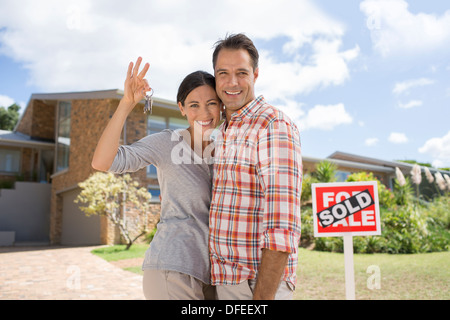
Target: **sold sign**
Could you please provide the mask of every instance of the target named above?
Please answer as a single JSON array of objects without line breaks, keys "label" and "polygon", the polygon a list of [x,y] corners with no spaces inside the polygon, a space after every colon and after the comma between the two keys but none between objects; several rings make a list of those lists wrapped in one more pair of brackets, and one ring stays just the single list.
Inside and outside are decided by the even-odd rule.
[{"label": "sold sign", "polygon": [[380,235],[381,233],[377,186],[377,181],[371,181],[367,182],[327,183],[312,184],[313,215],[314,213],[314,233],[315,237],[327,237],[331,236],[356,235],[360,236],[367,235]]}]

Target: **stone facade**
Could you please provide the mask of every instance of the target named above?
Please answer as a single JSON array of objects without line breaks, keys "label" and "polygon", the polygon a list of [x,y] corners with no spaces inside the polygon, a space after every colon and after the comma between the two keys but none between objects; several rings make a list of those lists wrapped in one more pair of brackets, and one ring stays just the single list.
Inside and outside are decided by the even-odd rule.
[{"label": "stone facade", "polygon": [[37,138],[43,140],[53,141],[55,136],[55,116],[56,108],[55,110],[56,101],[49,102],[45,102],[40,100],[32,100],[30,106],[26,109],[22,118],[19,124],[18,123],[17,131],[25,134],[33,138]]}]

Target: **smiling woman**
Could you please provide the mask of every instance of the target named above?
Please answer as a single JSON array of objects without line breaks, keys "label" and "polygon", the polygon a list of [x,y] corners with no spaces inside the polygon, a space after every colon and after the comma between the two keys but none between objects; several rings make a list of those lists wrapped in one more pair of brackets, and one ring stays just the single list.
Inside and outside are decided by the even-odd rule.
[{"label": "smiling woman", "polygon": [[[96,148],[91,165],[98,170],[121,174],[127,172],[134,172],[151,165],[157,168],[157,176],[160,187],[161,205],[160,221],[157,226],[157,231],[146,253],[142,268],[144,272],[143,282],[144,294],[147,299],[209,299],[214,297],[214,290],[210,285],[210,266],[208,249],[209,221],[209,209],[211,197],[213,161],[211,155],[203,158],[203,152],[197,152],[197,142],[200,141],[201,150],[212,144],[208,136],[220,121],[221,104],[214,90],[214,76],[202,71],[194,72],[185,77],[180,86],[177,98],[178,106],[190,125],[188,129],[166,129],[149,135],[130,145],[118,145],[123,126],[128,116],[150,88],[145,76],[150,67],[147,63],[140,72],[141,57],[135,64],[129,63],[124,89],[124,94],[113,116],[104,130]],[[177,151],[181,151],[188,161],[180,163]]]},{"label": "smiling woman", "polygon": [[202,154],[206,147],[210,144],[210,140],[209,136],[218,125],[220,120],[220,114],[222,110],[222,104],[215,91],[215,80],[213,76],[203,71],[197,71],[189,75],[180,85],[177,96],[177,103],[182,115],[186,117],[189,123],[188,131],[190,135],[190,144],[193,150],[202,150]]}]

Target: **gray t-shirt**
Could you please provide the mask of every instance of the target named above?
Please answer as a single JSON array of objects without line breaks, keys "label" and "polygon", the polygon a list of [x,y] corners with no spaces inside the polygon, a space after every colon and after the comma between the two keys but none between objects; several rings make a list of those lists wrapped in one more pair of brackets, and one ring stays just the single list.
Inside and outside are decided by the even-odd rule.
[{"label": "gray t-shirt", "polygon": [[176,271],[190,275],[206,283],[210,284],[210,265],[208,245],[209,225],[209,209],[210,205],[214,159],[205,155],[204,159],[195,152],[182,136],[189,133],[185,130],[165,130],[161,132],[150,135],[128,146],[120,146],[117,154],[109,171],[116,173],[133,172],[152,164],[157,168],[157,174],[161,192],[161,210],[160,221],[157,226],[157,231],[145,255],[143,269],[158,269]]}]

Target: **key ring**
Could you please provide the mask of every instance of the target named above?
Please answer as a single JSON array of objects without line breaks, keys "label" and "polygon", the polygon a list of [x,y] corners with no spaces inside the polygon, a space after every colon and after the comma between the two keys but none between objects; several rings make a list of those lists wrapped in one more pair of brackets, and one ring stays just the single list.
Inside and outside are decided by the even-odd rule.
[{"label": "key ring", "polygon": [[144,106],[144,113],[150,112],[148,113],[151,114],[152,114],[152,108],[153,102],[152,97],[154,93],[154,91],[151,87],[150,90],[150,94],[146,94],[145,99],[146,100]]}]

